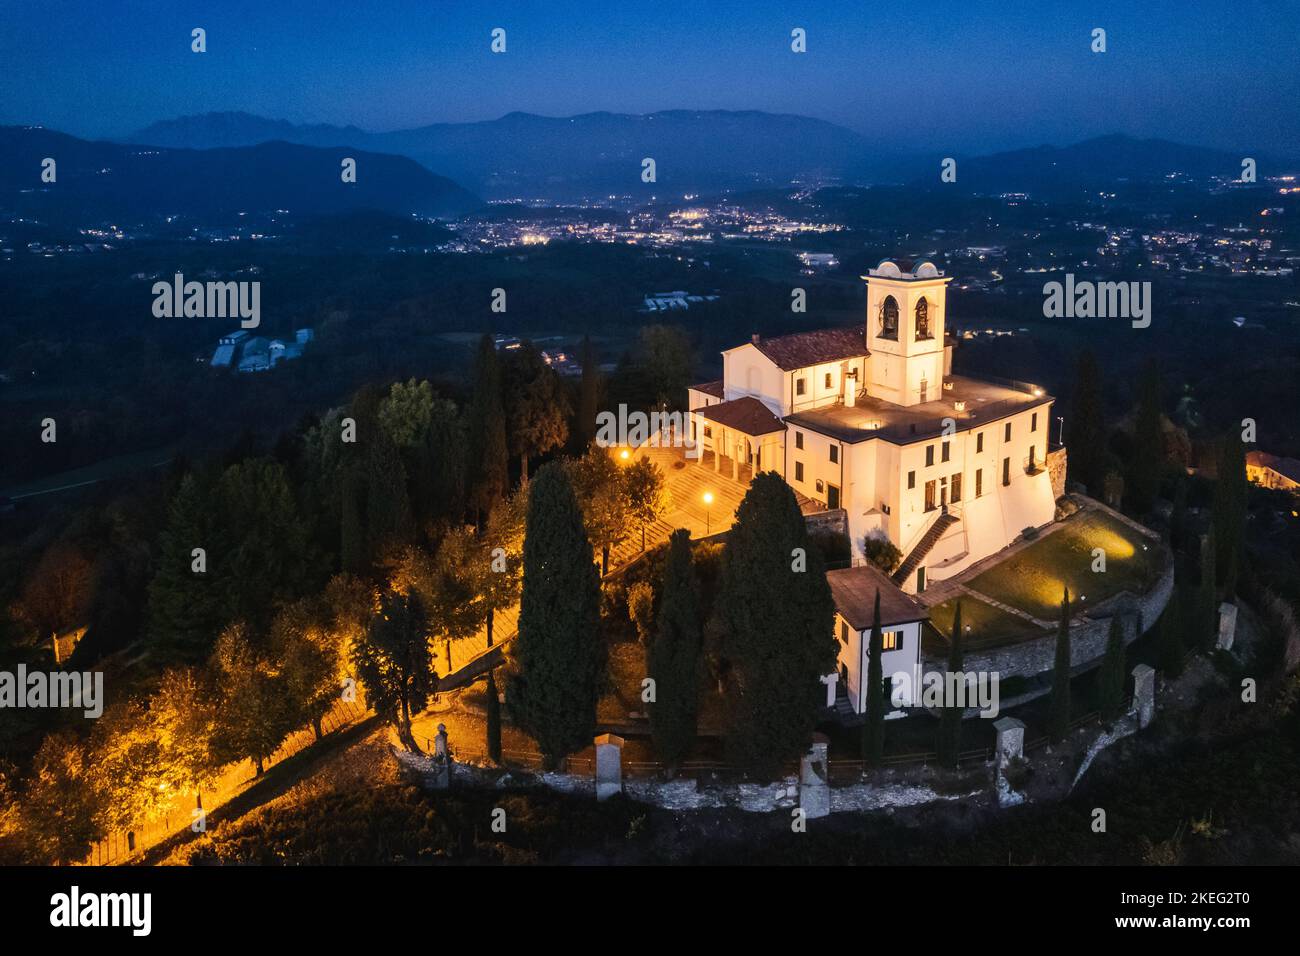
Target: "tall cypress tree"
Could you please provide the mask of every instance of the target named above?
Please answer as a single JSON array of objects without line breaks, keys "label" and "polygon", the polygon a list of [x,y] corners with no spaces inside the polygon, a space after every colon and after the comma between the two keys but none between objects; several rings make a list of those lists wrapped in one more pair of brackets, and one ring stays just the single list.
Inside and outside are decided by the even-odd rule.
[{"label": "tall cypress tree", "polygon": [[522,592],[517,635],[509,650],[514,666],[508,700],[515,723],[537,741],[549,769],[562,757],[590,743],[594,734],[598,684],[606,660],[599,630],[600,581],[578,505],[563,464],[554,461],[542,467],[531,482],[524,542]]},{"label": "tall cypress tree", "polygon": [[[949,700],[945,697],[944,704],[940,717],[938,749],[940,764],[950,768],[956,768],[959,762],[964,706],[963,701]],[[954,620],[950,642],[947,670],[949,674],[961,673],[963,666],[963,634],[961,600],[958,598],[954,611]],[[945,688],[954,686],[952,681],[945,681]]]},{"label": "tall cypress tree", "polygon": [[501,762],[502,747],[501,740],[501,711],[499,697],[493,671],[489,670],[487,675],[486,694],[486,745],[489,759],[498,764]]},{"label": "tall cypress tree", "polygon": [[1129,510],[1139,515],[1148,513],[1155,503],[1165,462],[1161,410],[1161,380],[1154,359],[1148,362],[1141,379],[1134,429],[1134,445],[1125,490]]},{"label": "tall cypress tree", "polygon": [[1176,559],[1174,592],[1160,619],[1158,637],[1158,649],[1161,669],[1167,677],[1173,678],[1181,675],[1187,650],[1182,635],[1187,625],[1195,595],[1188,583],[1189,571],[1189,562],[1185,555]]},{"label": "tall cypress tree", "polygon": [[655,698],[649,707],[651,734],[660,756],[667,765],[674,766],[686,756],[695,739],[698,698],[701,676],[702,633],[698,590],[688,529],[677,529],[670,537],[668,555],[663,574],[656,635],[648,650],[648,674],[654,680]]},{"label": "tall cypress tree", "polygon": [[[219,565],[227,546],[213,511],[214,506],[212,485],[189,473],[182,480],[169,505],[167,525],[160,537],[160,552],[156,573],[148,588],[148,616],[150,640],[164,649],[164,656],[189,662],[197,662],[205,659],[227,619]],[[201,559],[194,555],[195,548],[202,548],[204,553]]]},{"label": "tall cypress tree", "polygon": [[475,363],[473,396],[468,410],[469,468],[468,499],[480,525],[506,492],[508,480],[508,452],[500,366],[493,341],[486,333],[480,341]]},{"label": "tall cypress tree", "polygon": [[759,774],[775,774],[783,761],[799,757],[806,749],[824,702],[818,680],[835,668],[834,605],[820,552],[809,541],[806,525],[792,490],[778,474],[768,471],[755,477],[740,505],[723,554],[719,588],[714,604],[720,653],[726,664],[727,752],[732,761]]},{"label": "tall cypress tree", "polygon": [[1231,433],[1224,438],[1219,457],[1213,521],[1216,544],[1216,568],[1217,582],[1225,600],[1231,600],[1235,595],[1244,555],[1245,520],[1247,507],[1247,486],[1244,445],[1237,434]]},{"label": "tall cypress tree", "polygon": [[1069,468],[1075,480],[1086,486],[1088,493],[1097,499],[1103,496],[1106,471],[1106,447],[1102,403],[1101,373],[1094,352],[1086,349],[1079,357],[1070,418],[1068,424],[1067,446],[1069,450]]},{"label": "tall cypress tree", "polygon": [[1214,531],[1212,527],[1201,544],[1200,580],[1197,605],[1199,637],[1198,644],[1207,649],[1213,648],[1217,642],[1219,619],[1216,580],[1216,544]]},{"label": "tall cypress tree", "polygon": [[1049,721],[1049,735],[1053,742],[1062,741],[1068,732],[1071,716],[1071,655],[1069,625],[1070,621],[1069,590],[1066,586],[1062,602],[1056,644]]},{"label": "tall cypress tree", "polygon": [[867,688],[867,709],[862,738],[862,754],[865,765],[879,767],[883,763],[884,747],[884,718],[886,709],[883,698],[884,683],[883,670],[883,642],[879,588],[874,599],[873,619],[868,648]]},{"label": "tall cypress tree", "polygon": [[1109,722],[1117,719],[1120,715],[1122,708],[1125,679],[1125,653],[1122,618],[1117,614],[1111,617],[1107,644],[1104,657],[1098,673],[1100,710],[1104,721]]},{"label": "tall cypress tree", "polygon": [[582,369],[577,427],[576,431],[583,451],[587,448],[595,437],[600,387],[600,373],[596,351],[589,337],[584,336],[581,353],[581,365]]}]

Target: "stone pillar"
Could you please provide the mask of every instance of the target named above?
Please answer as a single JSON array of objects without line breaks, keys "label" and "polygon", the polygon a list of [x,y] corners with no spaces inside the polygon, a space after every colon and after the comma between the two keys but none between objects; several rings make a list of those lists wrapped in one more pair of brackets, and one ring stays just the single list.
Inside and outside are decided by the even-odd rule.
[{"label": "stone pillar", "polygon": [[1025,726],[1020,720],[1010,717],[1002,717],[992,723],[996,733],[995,758],[999,768],[1003,768],[1011,761],[1023,757]]},{"label": "stone pillar", "polygon": [[837,671],[820,677],[821,682],[827,686],[826,705],[829,708],[833,708],[836,702],[837,686],[839,675]]},{"label": "stone pillar", "polygon": [[799,804],[808,819],[824,817],[830,813],[830,798],[828,760],[828,738],[821,734],[814,734],[812,744],[808,753],[801,757],[799,793]]},{"label": "stone pillar", "polygon": [[1137,714],[1139,729],[1147,728],[1154,716],[1155,702],[1154,669],[1147,665],[1140,664],[1133,669],[1134,689],[1133,712]]},{"label": "stone pillar", "polygon": [[622,792],[622,780],[621,751],[625,741],[621,737],[611,734],[604,734],[595,738],[595,778],[597,799],[602,801]]},{"label": "stone pillar", "polygon": [[444,724],[440,723],[434,742],[433,767],[433,784],[436,789],[447,789],[450,784],[450,773],[451,763],[447,732]]},{"label": "stone pillar", "polygon": [[1218,627],[1217,648],[1227,651],[1232,649],[1235,638],[1235,631],[1238,609],[1234,604],[1224,602],[1219,606],[1218,619]]}]

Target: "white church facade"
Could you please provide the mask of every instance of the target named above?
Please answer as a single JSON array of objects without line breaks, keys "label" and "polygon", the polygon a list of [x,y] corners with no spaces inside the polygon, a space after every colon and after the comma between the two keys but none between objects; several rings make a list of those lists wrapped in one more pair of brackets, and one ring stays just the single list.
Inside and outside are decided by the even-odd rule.
[{"label": "white church facade", "polygon": [[1052,522],[1063,473],[1055,481],[1047,468],[1053,397],[1027,383],[998,383],[951,374],[953,342],[946,336],[946,287],[949,281],[929,260],[913,264],[884,260],[864,278],[868,286],[866,327],[814,331],[748,342],[723,352],[723,380],[689,388],[692,436],[703,452],[699,467],[778,471],[797,492],[831,509],[844,508],[857,564],[867,536],[888,538],[904,557],[892,578],[903,591],[914,594],[1005,548],[1026,530]]}]

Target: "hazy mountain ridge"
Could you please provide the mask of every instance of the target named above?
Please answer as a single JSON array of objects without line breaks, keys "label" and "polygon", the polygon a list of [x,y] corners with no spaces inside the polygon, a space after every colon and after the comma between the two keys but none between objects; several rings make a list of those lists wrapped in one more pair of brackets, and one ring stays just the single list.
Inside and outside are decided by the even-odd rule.
[{"label": "hazy mountain ridge", "polygon": [[[346,145],[410,157],[430,169],[491,197],[528,196],[556,200],[609,193],[643,198],[781,187],[794,183],[936,183],[942,155],[879,150],[871,140],[835,123],[802,116],[758,111],[669,110],[645,114],[597,112],[559,118],[514,111],[494,120],[439,124],[381,133],[321,124],[301,126],[244,113],[204,114],[156,123],[130,137],[135,142],[195,148],[247,145],[270,138],[318,146]],[[1240,173],[1242,156],[1216,149],[1112,134],[1065,146],[1046,145],[958,158],[958,188],[976,192],[1027,191],[1048,198],[1075,198],[1083,191],[1123,182],[1159,183],[1175,172],[1198,179]],[[646,157],[656,160],[657,183],[641,183],[641,163]],[[1269,160],[1251,152],[1263,165]]]},{"label": "hazy mountain ridge", "polygon": [[[395,215],[456,216],[480,207],[483,201],[452,180],[429,171],[406,157],[356,150],[345,153],[357,160],[357,182],[341,182],[341,160],[345,154],[337,150],[278,141],[210,149],[178,149],[83,140],[39,127],[0,127],[0,202],[25,215],[64,221],[109,217],[145,219],[174,214],[215,220],[242,212],[268,212],[284,209],[296,215],[325,215],[366,208]],[[42,161],[47,157],[57,160],[55,183],[41,182]]]}]

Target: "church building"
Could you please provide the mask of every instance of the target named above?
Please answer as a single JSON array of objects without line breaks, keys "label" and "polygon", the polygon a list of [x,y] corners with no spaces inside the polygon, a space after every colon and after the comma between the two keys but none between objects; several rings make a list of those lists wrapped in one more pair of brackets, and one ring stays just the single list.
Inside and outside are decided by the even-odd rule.
[{"label": "church building", "polygon": [[864,538],[887,538],[903,557],[891,578],[905,592],[914,594],[1005,548],[1025,531],[1052,522],[1064,468],[1048,468],[1053,397],[1030,383],[989,381],[952,374],[952,339],[946,336],[946,277],[929,260],[913,263],[884,260],[867,277],[866,327],[826,329],[765,339],[759,337],[723,352],[723,379],[689,388],[692,436],[703,453],[695,467],[728,468],[735,477],[770,470],[778,471],[795,491],[831,509],[845,509],[856,564],[863,564]]}]

